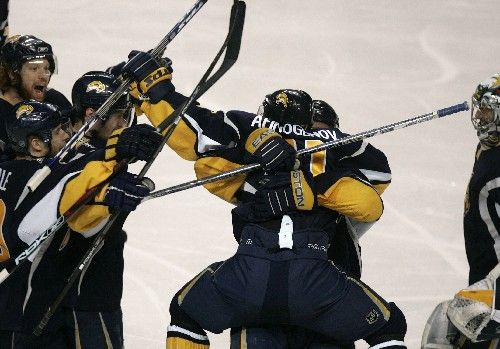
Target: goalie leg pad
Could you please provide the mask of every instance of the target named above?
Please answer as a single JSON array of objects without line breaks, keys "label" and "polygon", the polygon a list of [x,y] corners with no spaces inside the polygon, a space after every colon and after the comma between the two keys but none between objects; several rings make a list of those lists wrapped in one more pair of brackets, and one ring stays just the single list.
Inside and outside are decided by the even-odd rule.
[{"label": "goalie leg pad", "polygon": [[460,334],[456,327],[450,322],[447,316],[447,311],[451,300],[447,300],[437,305],[427,321],[422,337],[421,348],[424,349],[453,349],[456,342],[457,344]]}]

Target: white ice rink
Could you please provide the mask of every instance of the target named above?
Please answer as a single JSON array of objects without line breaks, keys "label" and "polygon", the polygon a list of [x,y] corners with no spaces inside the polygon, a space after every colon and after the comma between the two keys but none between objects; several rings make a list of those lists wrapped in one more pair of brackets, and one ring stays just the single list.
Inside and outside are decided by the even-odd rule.
[{"label": "white ice rink", "polygon": [[[240,57],[235,66],[200,100],[204,105],[224,110],[237,109],[256,111],[265,94],[284,87],[307,90],[314,98],[330,101],[340,115],[342,130],[356,133],[469,100],[477,83],[500,70],[500,2],[495,0],[344,1],[324,0],[247,0],[247,14]],[[429,314],[437,303],[450,297],[466,283],[468,269],[463,245],[462,218],[464,193],[473,162],[476,139],[467,111],[452,116],[372,138],[371,142],[387,154],[393,173],[393,182],[384,195],[385,214],[362,241],[365,281],[387,299],[397,302],[406,315],[408,323],[408,348],[419,348],[422,329]],[[229,257],[236,248],[231,232],[229,205],[198,188],[147,202],[129,217],[126,226],[129,238],[126,247],[125,288],[123,301],[126,348],[164,348],[170,298],[181,286],[209,263]],[[150,49],[161,39],[193,4],[195,0],[100,0],[42,0],[11,0],[10,32],[35,34],[52,44],[59,60],[59,73],[50,83],[69,97],[73,81],[86,71],[104,68],[123,60],[131,49]],[[174,81],[179,91],[190,93],[216,53],[226,34],[230,0],[210,0],[195,18],[173,41],[166,52],[175,64]],[[150,172],[159,189],[194,179],[192,164],[179,159],[166,148]],[[227,334],[210,336],[214,349],[229,348]],[[358,348],[367,348],[360,341]]]}]

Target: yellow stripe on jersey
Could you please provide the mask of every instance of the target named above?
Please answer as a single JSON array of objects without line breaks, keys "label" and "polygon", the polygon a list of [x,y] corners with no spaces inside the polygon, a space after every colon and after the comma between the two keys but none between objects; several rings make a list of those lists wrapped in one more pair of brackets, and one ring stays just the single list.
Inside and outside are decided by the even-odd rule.
[{"label": "yellow stripe on jersey", "polygon": [[184,338],[176,337],[167,337],[166,342],[166,348],[169,349],[208,349],[210,345],[204,344],[196,343]]},{"label": "yellow stripe on jersey", "polygon": [[[241,188],[245,181],[246,174],[240,174],[240,175],[228,178],[224,180],[205,184],[204,187],[211,193],[230,203],[236,203],[235,193]],[[212,175],[216,175],[222,172],[235,169],[241,167],[241,165],[236,163],[231,162],[223,158],[217,157],[204,157],[196,161],[194,167],[197,179],[203,178]]]},{"label": "yellow stripe on jersey", "polygon": [[126,128],[119,128],[121,129],[114,130],[108,139],[106,144],[105,155],[105,159],[107,160],[111,160],[115,159],[116,155],[116,145],[121,134]]},{"label": "yellow stripe on jersey", "polygon": [[167,142],[167,145],[179,155],[183,160],[196,161],[199,157],[195,152],[197,136],[195,132],[181,119],[170,137]]},{"label": "yellow stripe on jersey", "polygon": [[179,305],[182,305],[184,299],[188,293],[191,289],[196,283],[205,273],[210,272],[212,275],[215,271],[210,268],[211,267],[207,267],[194,278],[187,284],[179,295],[177,299]]},{"label": "yellow stripe on jersey", "polygon": [[373,222],[379,219],[383,212],[383,204],[382,200],[375,189],[371,186],[350,177],[344,177],[340,179],[324,193],[318,193],[318,203],[319,205],[336,211],[350,218],[363,222]]},{"label": "yellow stripe on jersey", "polygon": [[[79,175],[69,180],[66,185],[59,204],[59,211],[61,215],[67,211],[91,188],[101,183],[105,180],[113,173],[113,169],[117,161],[92,161],[87,164]],[[109,216],[109,211],[107,206],[99,205],[88,205],[77,211],[79,212],[67,222],[71,229],[77,232],[84,232],[96,226],[105,218]],[[103,190],[100,194],[102,197]]]},{"label": "yellow stripe on jersey", "polygon": [[493,290],[470,290],[466,289],[459,291],[454,297],[458,297],[472,300],[484,303],[491,307],[493,306],[494,292]]},{"label": "yellow stripe on jersey", "polygon": [[[193,130],[189,128],[185,121],[181,119],[166,144],[177,153],[182,158],[186,160],[193,161],[197,160],[198,156],[195,151],[197,136]],[[154,104],[144,101],[141,105],[140,110],[145,113],[152,125],[156,127],[159,125],[174,112],[174,109],[168,102],[164,101]],[[169,128],[168,128],[163,131],[164,136]]]}]

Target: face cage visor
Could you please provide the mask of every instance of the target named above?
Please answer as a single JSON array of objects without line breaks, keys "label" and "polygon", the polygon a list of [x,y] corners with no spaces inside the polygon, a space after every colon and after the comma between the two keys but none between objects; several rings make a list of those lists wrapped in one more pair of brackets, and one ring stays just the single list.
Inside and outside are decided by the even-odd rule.
[{"label": "face cage visor", "polygon": [[499,142],[500,128],[500,97],[495,95],[491,95],[491,93],[487,93],[482,97],[480,101],[474,98],[472,99],[471,118],[472,123],[477,132],[478,137],[481,142],[489,146],[494,145]]}]

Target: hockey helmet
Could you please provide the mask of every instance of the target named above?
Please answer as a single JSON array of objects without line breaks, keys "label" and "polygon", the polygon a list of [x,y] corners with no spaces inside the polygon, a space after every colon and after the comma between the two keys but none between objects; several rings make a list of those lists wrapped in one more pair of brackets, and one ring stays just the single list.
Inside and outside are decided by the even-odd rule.
[{"label": "hockey helmet", "polygon": [[48,103],[44,103],[33,100],[21,102],[14,106],[13,110],[16,120],[7,125],[7,133],[10,145],[15,152],[23,154],[28,154],[28,138],[31,136],[37,136],[46,144],[50,147],[52,136],[52,130],[62,124],[64,130],[71,135],[70,130],[69,119],[62,116],[57,106]]},{"label": "hockey helmet", "polygon": [[313,121],[317,122],[321,122],[326,124],[330,127],[335,128],[339,128],[339,119],[337,114],[333,108],[329,104],[324,101],[320,100],[314,100],[312,104],[312,109]]},{"label": "hockey helmet", "polygon": [[312,124],[312,99],[309,94],[301,90],[285,89],[280,89],[266,96],[262,104],[259,109],[258,114],[281,124],[289,123],[292,124],[300,125],[306,128],[310,127]]},{"label": "hockey helmet", "polygon": [[480,142],[488,146],[494,146],[500,142],[500,74],[494,74],[493,76],[479,84],[476,89],[472,97],[471,120],[473,125],[477,132]]},{"label": "hockey helmet", "polygon": [[[74,84],[72,90],[72,100],[74,112],[82,116],[85,112],[86,108],[98,109],[111,95],[119,86],[114,75],[101,71],[90,71],[81,76]],[[117,111],[126,111],[131,108],[128,98],[128,94],[125,92],[111,108],[108,114],[109,115]]]},{"label": "hockey helmet", "polygon": [[17,35],[9,38],[1,49],[1,62],[9,67],[16,72],[20,72],[22,66],[25,62],[40,59],[48,59],[50,72],[53,74],[57,72],[57,59],[53,52],[50,44],[32,35]]}]

